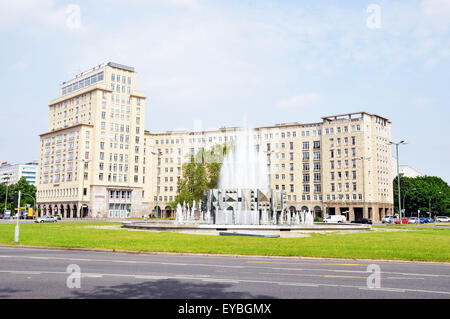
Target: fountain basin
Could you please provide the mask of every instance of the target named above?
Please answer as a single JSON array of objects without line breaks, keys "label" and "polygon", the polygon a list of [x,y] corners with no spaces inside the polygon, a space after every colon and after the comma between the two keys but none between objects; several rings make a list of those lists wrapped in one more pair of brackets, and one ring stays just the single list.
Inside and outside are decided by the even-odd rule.
[{"label": "fountain basin", "polygon": [[200,233],[206,231],[260,231],[283,232],[316,232],[339,231],[364,231],[372,229],[370,224],[352,224],[315,223],[312,225],[231,225],[209,224],[177,224],[146,222],[137,222],[125,221],[121,224],[123,228],[143,230],[154,231],[181,231],[198,232]]}]

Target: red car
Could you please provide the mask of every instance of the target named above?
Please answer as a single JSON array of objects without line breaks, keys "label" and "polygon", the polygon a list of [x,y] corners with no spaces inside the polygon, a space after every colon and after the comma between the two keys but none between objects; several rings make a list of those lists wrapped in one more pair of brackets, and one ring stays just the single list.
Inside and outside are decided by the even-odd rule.
[{"label": "red car", "polygon": [[[408,224],[408,219],[404,217],[402,219],[402,224]],[[401,219],[397,218],[396,217],[395,224],[400,224],[400,220]]]}]

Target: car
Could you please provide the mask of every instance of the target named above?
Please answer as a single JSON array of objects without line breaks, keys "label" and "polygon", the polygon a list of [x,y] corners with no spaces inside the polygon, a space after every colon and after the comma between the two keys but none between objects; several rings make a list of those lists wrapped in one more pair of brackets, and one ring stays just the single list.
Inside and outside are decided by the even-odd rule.
[{"label": "car", "polygon": [[35,220],[36,223],[51,222],[57,222],[57,218],[55,216],[49,215],[45,215],[36,219]]},{"label": "car", "polygon": [[[406,224],[408,223],[408,219],[404,217],[402,219],[402,224]],[[396,217],[395,224],[400,224],[400,220],[401,219],[397,218]]]},{"label": "car", "polygon": [[346,217],[343,215],[329,215],[331,216],[327,216],[323,221],[325,223],[345,223],[346,221]]},{"label": "car", "polygon": [[394,216],[385,216],[382,218],[382,222],[383,224],[386,223],[394,223],[395,221],[395,220]]},{"label": "car", "polygon": [[419,221],[418,217],[409,217],[408,220],[408,224],[418,224],[420,220]]},{"label": "car", "polygon": [[437,222],[450,222],[450,217],[446,216],[437,216],[436,219]]},{"label": "car", "polygon": [[425,218],[421,217],[420,220],[421,225],[423,223],[429,223],[429,219],[427,218]]},{"label": "car", "polygon": [[372,224],[372,223],[371,219],[365,218],[360,218],[356,219],[350,223],[368,224]]}]

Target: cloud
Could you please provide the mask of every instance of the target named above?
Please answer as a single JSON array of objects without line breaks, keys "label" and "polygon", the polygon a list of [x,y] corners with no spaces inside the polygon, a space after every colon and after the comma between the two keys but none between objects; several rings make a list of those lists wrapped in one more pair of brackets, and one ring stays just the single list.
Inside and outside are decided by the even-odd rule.
[{"label": "cloud", "polygon": [[69,4],[63,7],[57,7],[57,6],[54,0],[42,0],[38,1],[32,0],[23,0],[19,1],[0,1],[0,30],[3,29],[30,24],[35,28],[36,26],[40,26],[48,28],[53,28],[80,29],[80,6],[75,4]]},{"label": "cloud", "polygon": [[322,96],[319,93],[315,92],[308,92],[310,93],[306,93],[294,96],[288,99],[284,99],[282,100],[278,103],[278,107],[283,109],[300,108],[306,108],[318,103],[322,100]]},{"label": "cloud", "polygon": [[19,61],[11,65],[11,69],[14,71],[24,71],[27,67],[26,63],[23,62],[23,61]]},{"label": "cloud", "polygon": [[421,4],[421,8],[423,12],[424,17],[426,21],[434,26],[441,31],[447,31],[450,27],[450,0],[422,0]]}]

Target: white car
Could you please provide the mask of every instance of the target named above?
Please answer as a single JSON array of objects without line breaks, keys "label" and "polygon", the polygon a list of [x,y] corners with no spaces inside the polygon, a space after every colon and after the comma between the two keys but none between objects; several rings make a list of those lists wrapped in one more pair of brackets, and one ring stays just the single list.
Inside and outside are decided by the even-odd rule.
[{"label": "white car", "polygon": [[346,217],[343,215],[331,215],[327,217],[322,221],[325,223],[345,223],[346,221]]},{"label": "white car", "polygon": [[393,217],[395,216],[386,216],[382,218],[382,223],[394,223],[396,219],[396,218]]},{"label": "white car", "polygon": [[450,222],[450,217],[444,216],[437,216],[436,219],[437,222]]},{"label": "white car", "polygon": [[57,218],[55,216],[49,215],[45,215],[36,219],[35,220],[36,223],[51,222],[57,222]]}]

